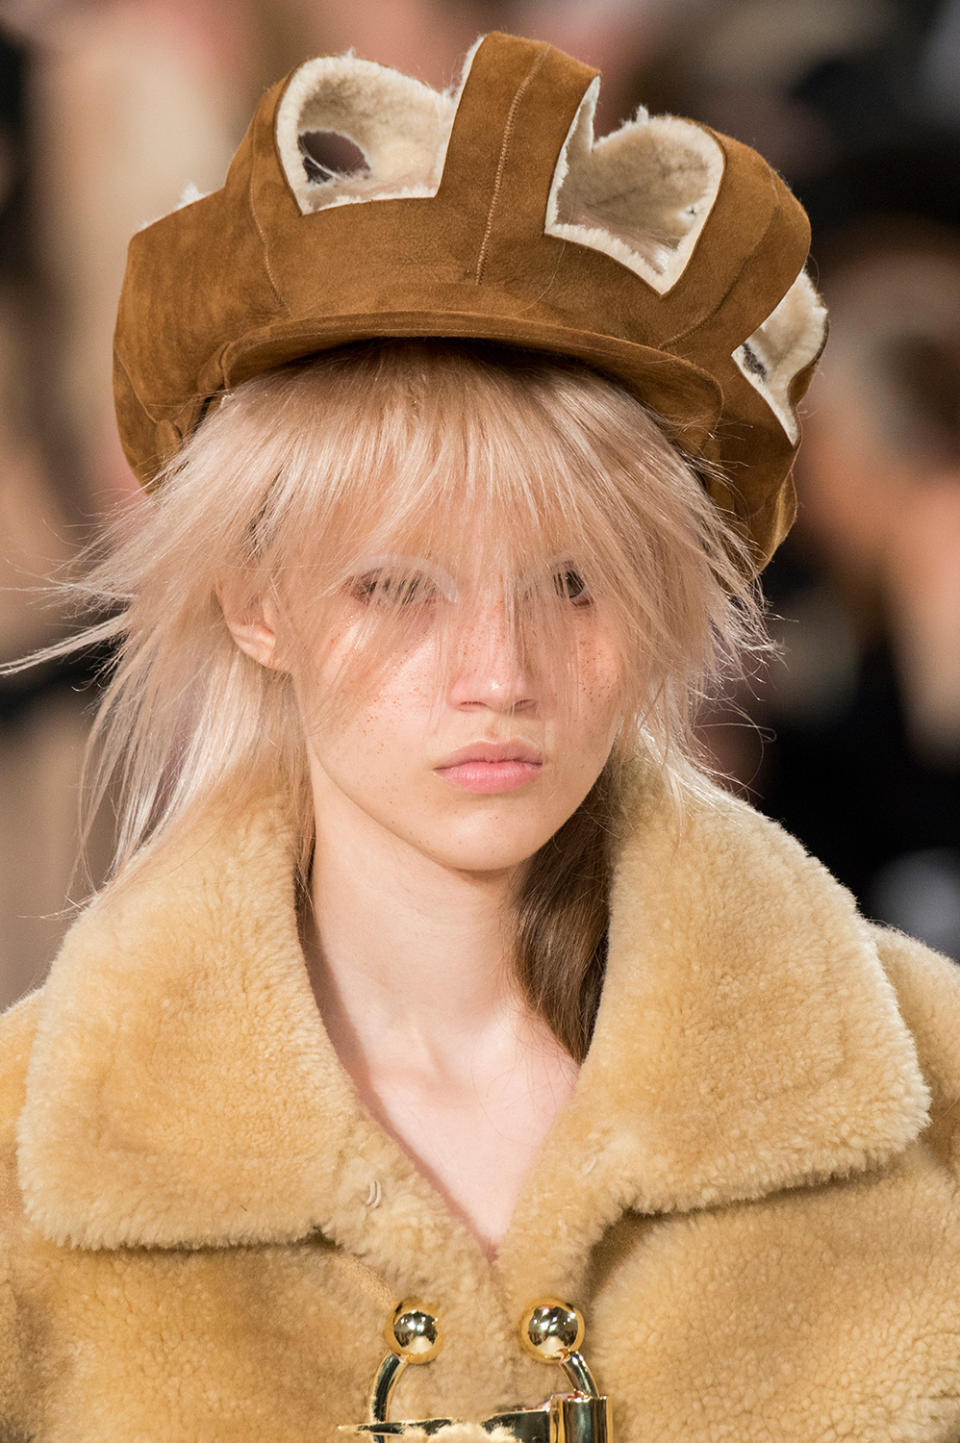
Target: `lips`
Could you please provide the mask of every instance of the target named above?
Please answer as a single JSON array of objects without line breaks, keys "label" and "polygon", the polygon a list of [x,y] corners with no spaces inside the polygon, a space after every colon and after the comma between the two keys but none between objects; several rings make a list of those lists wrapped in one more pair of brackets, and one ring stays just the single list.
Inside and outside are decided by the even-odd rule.
[{"label": "lips", "polygon": [[467,746],[455,752],[437,764],[437,770],[472,761],[491,762],[519,761],[536,764],[542,764],[542,753],[530,744],[521,740],[514,740],[501,743],[479,742]]}]

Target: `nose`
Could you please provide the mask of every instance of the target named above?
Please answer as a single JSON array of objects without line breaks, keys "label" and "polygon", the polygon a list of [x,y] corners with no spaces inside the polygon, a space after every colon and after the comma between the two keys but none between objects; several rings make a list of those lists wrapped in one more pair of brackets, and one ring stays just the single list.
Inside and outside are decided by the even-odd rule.
[{"label": "nose", "polygon": [[478,602],[454,637],[449,697],[451,704],[464,709],[485,707],[495,711],[509,712],[536,709],[539,700],[538,687],[529,665],[525,665],[520,652],[519,638],[511,639],[507,623],[505,602],[499,597]]}]

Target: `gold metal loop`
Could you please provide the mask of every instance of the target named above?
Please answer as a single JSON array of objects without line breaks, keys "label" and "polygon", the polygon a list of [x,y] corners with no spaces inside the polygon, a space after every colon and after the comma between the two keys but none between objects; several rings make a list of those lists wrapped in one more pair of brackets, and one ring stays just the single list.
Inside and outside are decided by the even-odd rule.
[{"label": "gold metal loop", "polygon": [[[487,1432],[505,1427],[519,1443],[613,1443],[612,1415],[608,1397],[601,1395],[579,1348],[584,1338],[584,1321],[578,1310],[556,1298],[543,1298],[524,1311],[519,1333],[524,1349],[538,1360],[558,1366],[573,1386],[574,1392],[555,1393],[541,1407],[512,1409],[481,1420],[480,1426]],[[440,1417],[415,1420],[389,1420],[390,1404],[397,1383],[407,1364],[429,1362],[440,1349],[442,1337],[437,1316],[432,1309],[416,1298],[406,1298],[396,1306],[385,1328],[389,1352],[379,1369],[370,1402],[370,1420],[362,1424],[340,1425],[339,1432],[353,1432],[371,1438],[371,1443],[389,1443],[413,1432],[436,1434],[456,1420]]]},{"label": "gold metal loop", "polygon": [[577,1392],[595,1399],[601,1396],[588,1366],[580,1351],[585,1331],[583,1318],[577,1309],[559,1299],[550,1297],[535,1302],[525,1311],[520,1324],[520,1341],[525,1350],[540,1361],[559,1365]]}]

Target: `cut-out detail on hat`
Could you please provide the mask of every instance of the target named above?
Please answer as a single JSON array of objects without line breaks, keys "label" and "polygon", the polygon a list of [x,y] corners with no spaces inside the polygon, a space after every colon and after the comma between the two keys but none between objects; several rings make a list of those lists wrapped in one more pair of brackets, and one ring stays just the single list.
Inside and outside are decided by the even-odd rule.
[{"label": "cut-out detail on hat", "polygon": [[802,270],[771,314],[731,355],[743,375],[766,402],[777,418],[791,443],[795,445],[799,437],[799,427],[795,410],[790,401],[790,387],[797,374],[817,356],[823,344],[826,327],[826,311],[806,271]]},{"label": "cut-out detail on hat", "polygon": [[[456,106],[456,98],[383,66],[348,55],[309,60],[295,72],[281,100],[276,117],[276,139],[283,170],[302,214],[365,200],[434,196],[438,190]],[[338,138],[343,145],[357,148],[365,163],[362,167],[346,171],[304,161],[311,151],[308,136],[319,133]]]},{"label": "cut-out detail on hat", "polygon": [[725,163],[722,149],[709,132],[694,123],[668,115],[651,117],[642,107],[634,118],[609,135],[594,141],[594,115],[599,88],[599,77],[586,90],[559,157],[548,199],[545,232],[607,254],[637,274],[660,294],[665,294],[679,281],[689,263],[720,188]]},{"label": "cut-out detail on hat", "polygon": [[349,138],[334,131],[315,131],[301,133],[297,139],[307,180],[312,183],[324,183],[336,177],[354,176],[369,171],[369,165],[363,151]]}]

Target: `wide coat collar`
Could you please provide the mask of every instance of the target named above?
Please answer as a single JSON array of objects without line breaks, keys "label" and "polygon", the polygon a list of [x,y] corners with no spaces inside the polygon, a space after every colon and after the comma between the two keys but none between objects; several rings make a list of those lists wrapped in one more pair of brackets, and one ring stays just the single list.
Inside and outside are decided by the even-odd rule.
[{"label": "wide coat collar", "polygon": [[[412,1162],[363,1107],[323,1028],[307,978],[296,925],[292,828],[278,799],[267,797],[229,821],[212,805],[169,851],[96,899],[69,932],[42,995],[19,1130],[19,1171],[27,1214],[54,1241],[89,1248],[287,1243],[320,1231],[373,1266],[399,1288],[430,1287],[430,1258],[439,1251],[462,1257],[464,1284],[486,1266],[479,1247]],[[905,1148],[925,1125],[929,1100],[915,1051],[870,934],[847,893],[779,827],[719,790],[709,802],[688,802],[681,820],[639,759],[632,775],[612,893],[608,967],[594,1038],[572,1098],[559,1115],[525,1186],[494,1265],[518,1295],[575,1290],[591,1245],[627,1209],[650,1215],[716,1206],[879,1166]]]}]

